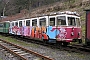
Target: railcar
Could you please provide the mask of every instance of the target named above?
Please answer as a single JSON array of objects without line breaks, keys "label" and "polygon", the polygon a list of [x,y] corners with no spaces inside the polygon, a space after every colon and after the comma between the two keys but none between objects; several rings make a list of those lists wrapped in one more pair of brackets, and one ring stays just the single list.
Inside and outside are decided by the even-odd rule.
[{"label": "railcar", "polygon": [[85,37],[86,37],[85,41],[87,45],[90,45],[90,9],[89,9],[87,10],[86,11],[86,31],[85,35],[86,33]]},{"label": "railcar", "polygon": [[9,28],[10,24],[9,21],[4,21],[6,22],[0,22],[0,33],[3,33],[8,34],[9,32]]},{"label": "railcar", "polygon": [[39,40],[51,43],[62,43],[66,45],[71,42],[76,42],[77,40],[80,44],[81,40],[81,29],[80,22],[80,18],[76,12],[65,11],[65,12],[52,13],[48,15],[45,15],[33,18],[20,20],[12,21],[10,23],[10,31],[8,31],[12,34],[24,36],[26,36],[30,38]]}]

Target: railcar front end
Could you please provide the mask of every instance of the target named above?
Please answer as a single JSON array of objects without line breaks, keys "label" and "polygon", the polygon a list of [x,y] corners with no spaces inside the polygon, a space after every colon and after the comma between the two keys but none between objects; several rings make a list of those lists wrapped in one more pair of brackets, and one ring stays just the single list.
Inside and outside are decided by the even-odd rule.
[{"label": "railcar front end", "polygon": [[[66,14],[62,14],[53,16],[49,16],[49,26],[47,28],[47,34],[49,37],[49,42],[58,43],[56,42],[61,42],[67,44],[71,42],[76,42],[77,40],[80,44],[81,40],[81,30],[80,21],[80,17],[76,16],[78,15],[72,14],[66,13],[68,14],[64,13]],[[72,13],[73,13],[73,12],[72,11]]]}]

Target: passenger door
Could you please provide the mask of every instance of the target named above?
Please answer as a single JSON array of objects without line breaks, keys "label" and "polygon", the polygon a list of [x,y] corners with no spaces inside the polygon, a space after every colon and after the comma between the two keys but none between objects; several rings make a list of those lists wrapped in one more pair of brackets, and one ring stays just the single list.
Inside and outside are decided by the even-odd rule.
[{"label": "passenger door", "polygon": [[47,35],[46,34],[46,24],[47,18],[45,17],[39,17],[39,28],[38,33],[40,34],[38,34],[40,39],[44,40],[42,39],[48,39]]},{"label": "passenger door", "polygon": [[64,16],[57,16],[57,35],[56,33],[57,37],[56,35],[57,41],[61,41],[66,38],[66,33],[67,35],[66,29],[66,25],[67,25],[66,21],[66,17]]},{"label": "passenger door", "polygon": [[52,43],[56,43],[56,16],[49,16],[49,18],[48,23],[49,21],[47,29],[47,34],[49,38],[49,42]]}]

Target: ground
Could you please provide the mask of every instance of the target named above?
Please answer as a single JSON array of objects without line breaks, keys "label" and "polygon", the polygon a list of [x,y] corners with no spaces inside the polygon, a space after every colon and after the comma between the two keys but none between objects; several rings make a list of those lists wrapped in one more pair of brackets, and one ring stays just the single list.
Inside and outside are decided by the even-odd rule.
[{"label": "ground", "polygon": [[[49,47],[36,44],[32,43],[22,42],[24,41],[19,41],[13,38],[0,36],[0,38],[7,39],[7,41],[9,41],[13,43],[17,44],[25,48],[38,52],[44,55],[50,57],[55,59],[53,60],[90,60],[90,54],[84,54],[72,52],[66,51],[62,51],[62,49],[49,48]],[[1,59],[3,57],[1,56],[0,56]],[[1,53],[0,55],[2,55]],[[5,57],[4,56],[4,58],[5,58]]]}]

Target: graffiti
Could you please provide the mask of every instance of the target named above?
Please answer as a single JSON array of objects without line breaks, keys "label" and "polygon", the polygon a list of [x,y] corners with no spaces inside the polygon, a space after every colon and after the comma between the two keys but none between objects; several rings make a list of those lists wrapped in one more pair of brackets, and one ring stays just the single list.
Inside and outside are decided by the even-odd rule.
[{"label": "graffiti", "polygon": [[46,27],[41,26],[43,27],[38,27],[26,26],[21,27],[13,26],[11,32],[17,35],[21,35],[30,37],[35,38],[44,39],[48,39],[48,36],[46,34]]},{"label": "graffiti", "polygon": [[46,29],[48,29],[47,34],[50,38],[56,39],[57,38],[61,39],[65,39],[67,34],[67,32],[65,28],[59,27],[54,27],[50,26]]},{"label": "graffiti", "polygon": [[15,27],[12,27],[12,31],[14,34],[18,34],[17,33],[19,29],[17,26],[13,26]]},{"label": "graffiti", "polygon": [[64,29],[66,28],[60,28],[58,35],[57,33],[58,38],[63,39],[65,39],[67,34],[66,30]]},{"label": "graffiti", "polygon": [[35,27],[29,26],[19,27],[15,26],[13,27],[12,28],[12,32],[14,32],[14,34],[26,36],[34,38],[44,39],[48,39],[48,37],[49,35],[49,38],[56,39],[57,38],[61,39],[65,39],[67,34],[67,32],[65,28],[58,27],[60,28],[54,27],[47,27],[47,33],[46,31],[46,27],[41,26],[43,27]]},{"label": "graffiti", "polygon": [[48,39],[47,35],[46,34],[46,28],[44,27],[33,27],[31,33],[31,37],[40,38],[41,40],[43,36],[43,39]]},{"label": "graffiti", "polygon": [[22,31],[23,27],[20,27],[14,26],[10,28],[10,32],[13,34],[19,35],[23,35],[23,29]]}]

